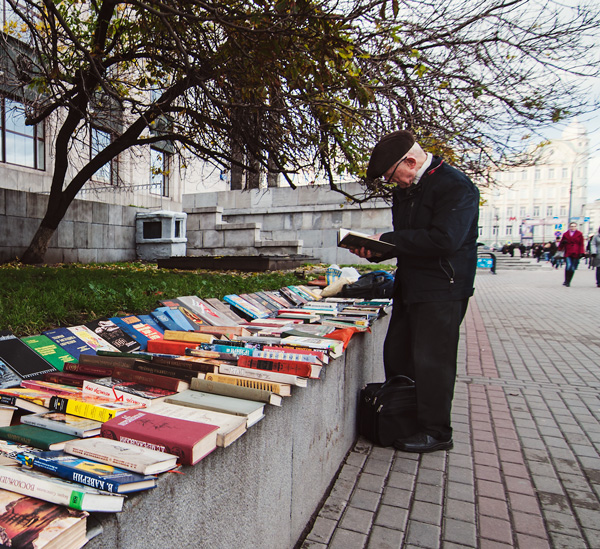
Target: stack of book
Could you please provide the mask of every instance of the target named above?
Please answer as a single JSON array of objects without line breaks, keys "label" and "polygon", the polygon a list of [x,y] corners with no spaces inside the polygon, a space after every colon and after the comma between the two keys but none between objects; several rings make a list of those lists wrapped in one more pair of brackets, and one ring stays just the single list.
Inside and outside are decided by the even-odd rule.
[{"label": "stack of book", "polygon": [[340,337],[338,332],[362,332],[384,313],[390,300],[320,299],[319,290],[298,285],[267,291],[225,296],[223,301],[186,296],[166,300],[150,313],[98,319],[81,326],[59,328],[20,339],[10,332],[0,332],[0,499],[17,502],[24,515],[51,516],[37,531],[35,525],[8,533],[8,537],[26,533],[31,539],[50,540],[58,546],[79,547],[86,543],[85,524],[88,511],[119,512],[126,494],[156,488],[158,475],[180,466],[193,466],[220,448],[226,448],[268,415],[267,408],[282,406],[295,387],[305,388],[323,378],[327,364],[342,353],[349,336]]}]

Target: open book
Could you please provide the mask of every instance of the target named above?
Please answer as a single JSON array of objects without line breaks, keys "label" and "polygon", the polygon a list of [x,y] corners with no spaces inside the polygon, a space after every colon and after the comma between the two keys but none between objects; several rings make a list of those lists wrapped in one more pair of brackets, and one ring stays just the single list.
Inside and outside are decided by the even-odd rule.
[{"label": "open book", "polygon": [[370,236],[362,233],[346,229],[340,228],[338,232],[338,247],[359,249],[363,247],[370,250],[378,255],[383,255],[389,253],[394,250],[395,246],[392,244],[371,238]]}]

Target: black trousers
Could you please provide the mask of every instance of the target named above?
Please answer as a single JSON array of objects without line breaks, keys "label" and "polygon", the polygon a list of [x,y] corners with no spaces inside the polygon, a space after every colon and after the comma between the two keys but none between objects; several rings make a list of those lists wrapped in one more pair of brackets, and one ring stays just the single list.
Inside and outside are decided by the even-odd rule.
[{"label": "black trousers", "polygon": [[384,365],[387,378],[401,373],[415,380],[417,397],[419,430],[440,440],[448,440],[452,437],[451,418],[451,409],[455,386],[457,353],[460,325],[466,312],[469,298],[461,300],[410,304],[394,303],[389,326],[384,345]]}]

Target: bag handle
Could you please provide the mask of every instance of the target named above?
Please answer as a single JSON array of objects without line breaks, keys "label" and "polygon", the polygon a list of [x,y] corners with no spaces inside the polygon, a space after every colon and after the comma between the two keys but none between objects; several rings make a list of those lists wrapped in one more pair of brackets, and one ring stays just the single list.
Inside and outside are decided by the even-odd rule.
[{"label": "bag handle", "polygon": [[413,380],[407,376],[401,375],[393,376],[384,382],[378,390],[377,395],[386,388],[395,385],[414,385],[414,380]]}]

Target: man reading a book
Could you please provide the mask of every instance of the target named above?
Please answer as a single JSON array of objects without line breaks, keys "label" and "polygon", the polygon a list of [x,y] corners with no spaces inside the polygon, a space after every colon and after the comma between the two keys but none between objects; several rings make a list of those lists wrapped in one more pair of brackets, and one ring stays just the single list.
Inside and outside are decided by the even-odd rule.
[{"label": "man reading a book", "polygon": [[382,258],[365,248],[351,250],[357,255],[375,261],[397,257],[393,299],[393,309],[384,346],[384,362],[386,378],[401,374],[414,379],[416,387],[418,424],[414,435],[395,441],[394,446],[400,450],[410,452],[428,452],[452,448],[451,408],[454,391],[459,331],[473,288],[477,257],[479,191],[466,175],[443,160],[424,151],[410,132],[401,130],[385,135],[373,148],[367,171],[367,179],[384,179],[392,188],[392,209],[393,231],[378,234],[373,238],[393,244],[394,250]]}]

